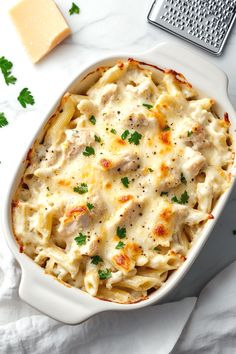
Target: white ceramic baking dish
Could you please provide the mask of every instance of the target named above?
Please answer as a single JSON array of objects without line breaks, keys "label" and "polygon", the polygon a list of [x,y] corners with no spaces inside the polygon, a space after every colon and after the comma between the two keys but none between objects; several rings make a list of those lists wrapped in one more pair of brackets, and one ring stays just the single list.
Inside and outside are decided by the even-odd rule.
[{"label": "white ceramic baking dish", "polygon": [[[10,178],[9,188],[4,201],[3,222],[4,235],[10,248],[22,268],[22,275],[19,290],[20,297],[29,304],[48,315],[56,319],[69,324],[74,324],[82,322],[97,313],[110,310],[132,310],[143,307],[162,301],[182,279],[199,253],[206,241],[228,198],[233,186],[222,195],[213,211],[214,219],[208,221],[203,230],[201,235],[196,241],[189,253],[187,259],[181,267],[171,275],[163,286],[151,294],[146,300],[133,304],[120,304],[99,300],[78,289],[65,286],[50,276],[45,274],[43,269],[37,265],[25,254],[19,252],[19,248],[14,238],[11,223],[11,200],[22,173],[27,152],[40,132],[36,131],[29,146],[25,147],[25,155],[16,167],[15,172]],[[219,115],[223,116],[224,112],[228,112],[231,122],[231,132],[235,136],[236,122],[236,115],[227,95],[227,77],[221,70],[185,48],[174,43],[163,43],[145,52],[137,54],[131,53],[120,53],[106,57],[81,69],[74,81],[64,91],[77,92],[83,90],[89,83],[93,83],[97,76],[95,68],[105,65],[113,65],[119,59],[126,59],[130,57],[163,68],[170,68],[184,74],[189,82],[198,89],[200,93],[215,99],[217,103],[216,110]],[[42,118],[42,128],[58,105],[60,98],[53,105],[46,117]],[[235,177],[235,166],[231,172]],[[81,80],[86,76],[86,80]],[[43,130],[41,127],[41,135]]]}]

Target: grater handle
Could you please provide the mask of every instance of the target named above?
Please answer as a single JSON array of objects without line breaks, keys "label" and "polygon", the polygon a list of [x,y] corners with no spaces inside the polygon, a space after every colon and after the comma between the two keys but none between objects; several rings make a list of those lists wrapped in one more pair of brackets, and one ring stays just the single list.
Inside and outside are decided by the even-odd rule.
[{"label": "grater handle", "polygon": [[[170,41],[159,44],[146,52],[142,53],[142,56],[147,57],[147,61],[152,57],[154,61],[158,58],[158,62],[162,67],[175,69],[176,71],[183,72],[187,78],[192,76],[193,70],[196,74],[191,81],[197,88],[199,79],[198,78],[200,75],[201,82],[204,82],[206,88],[214,89],[215,90],[220,91],[223,96],[227,96],[228,78],[224,71],[223,71],[209,61],[204,58],[203,55],[199,55],[194,49],[189,50],[187,46]],[[176,64],[173,68],[173,61]]]}]

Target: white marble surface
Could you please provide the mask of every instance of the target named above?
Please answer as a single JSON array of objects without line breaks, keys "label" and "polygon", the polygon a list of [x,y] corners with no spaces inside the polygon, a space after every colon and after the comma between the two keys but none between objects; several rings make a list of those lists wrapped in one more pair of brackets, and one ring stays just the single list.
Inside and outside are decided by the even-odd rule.
[{"label": "white marble surface", "polygon": [[[68,11],[72,1],[58,0],[56,1],[72,28],[74,34],[37,65],[32,65],[23,48],[7,15],[7,9],[14,1],[0,0],[0,57],[4,56],[14,63],[13,73],[18,79],[16,85],[6,86],[0,74],[0,112],[5,112],[10,123],[8,127],[0,128],[0,159],[2,168],[10,166],[14,158],[25,145],[32,133],[40,123],[51,104],[58,96],[79,70],[81,65],[101,55],[124,50],[135,53],[143,51],[163,41],[174,40],[173,36],[147,23],[146,16],[153,0],[128,0],[124,1],[112,0],[78,0],[81,11],[79,15],[68,16]],[[175,300],[187,296],[197,295],[205,283],[214,275],[236,258],[236,238],[231,231],[236,228],[235,210],[236,206],[236,188],[204,249],[188,274],[181,283],[166,300]],[[229,94],[232,102],[236,109],[236,28],[234,28],[230,37],[223,55],[219,57],[213,57],[194,47],[189,44],[185,44],[190,50],[194,50],[223,69],[229,77]],[[26,109],[22,108],[16,99],[19,92],[23,87],[27,87],[32,91],[37,104]],[[176,38],[176,42],[184,42]]]}]

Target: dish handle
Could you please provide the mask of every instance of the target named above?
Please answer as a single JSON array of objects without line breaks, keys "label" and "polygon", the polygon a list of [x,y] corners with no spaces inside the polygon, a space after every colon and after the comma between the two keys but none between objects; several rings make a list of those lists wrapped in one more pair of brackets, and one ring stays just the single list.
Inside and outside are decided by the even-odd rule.
[{"label": "dish handle", "polygon": [[[102,310],[96,310],[91,304],[91,300],[96,301],[93,299],[88,299],[88,295],[76,292],[73,297],[71,293],[78,290],[64,286],[62,289],[62,285],[55,279],[50,276],[38,273],[42,273],[41,269],[34,270],[33,272],[25,267],[23,267],[21,262],[22,274],[19,290],[19,294],[22,300],[38,310],[46,314],[52,318],[67,324],[79,324]],[[84,296],[87,296],[85,300]]]},{"label": "dish handle", "polygon": [[173,60],[175,63],[176,69],[185,73],[187,72],[188,68],[201,76],[201,81],[204,80],[207,86],[212,88],[215,90],[220,91],[223,96],[227,96],[228,86],[228,78],[224,71],[220,69],[209,61],[205,59],[203,55],[197,53],[196,50],[190,49],[185,45],[170,41],[161,43],[150,49],[141,54],[142,56],[154,59],[158,57],[158,62],[162,61],[161,62],[164,68],[173,68]]}]

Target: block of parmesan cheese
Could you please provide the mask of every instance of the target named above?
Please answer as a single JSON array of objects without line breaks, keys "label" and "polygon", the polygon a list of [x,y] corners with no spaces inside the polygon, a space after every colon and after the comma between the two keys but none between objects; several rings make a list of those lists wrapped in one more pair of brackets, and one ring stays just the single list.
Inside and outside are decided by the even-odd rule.
[{"label": "block of parmesan cheese", "polygon": [[71,31],[69,27],[61,13],[54,2],[51,0],[21,0],[10,9],[10,15],[18,31],[24,45],[33,63],[38,61],[69,35],[70,35]]}]

